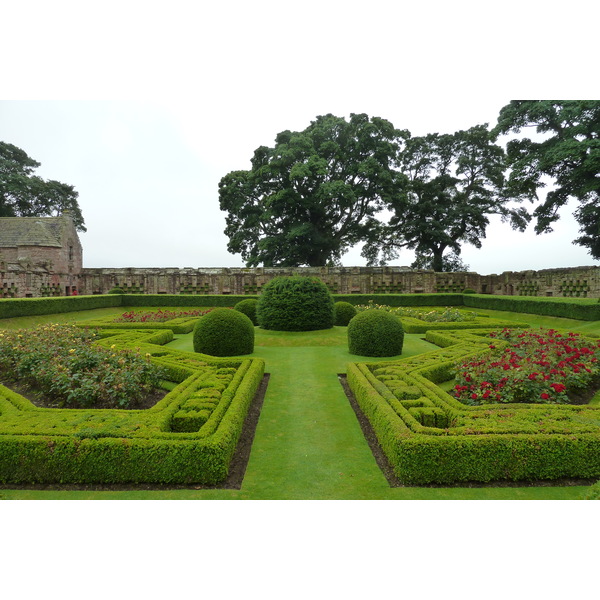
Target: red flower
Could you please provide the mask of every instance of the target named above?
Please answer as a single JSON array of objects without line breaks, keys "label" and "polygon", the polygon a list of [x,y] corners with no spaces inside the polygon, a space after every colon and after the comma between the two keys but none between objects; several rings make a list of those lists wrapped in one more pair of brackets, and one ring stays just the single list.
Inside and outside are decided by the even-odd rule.
[{"label": "red flower", "polygon": [[549,394],[546,393],[542,393],[540,397],[545,400],[546,400],[550,398]]}]

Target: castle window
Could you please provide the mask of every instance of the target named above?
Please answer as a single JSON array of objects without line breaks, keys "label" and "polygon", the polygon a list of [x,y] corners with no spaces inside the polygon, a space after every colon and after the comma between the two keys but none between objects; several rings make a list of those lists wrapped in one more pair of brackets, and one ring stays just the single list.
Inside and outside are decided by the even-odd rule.
[{"label": "castle window", "polygon": [[73,260],[73,246],[70,245],[69,248],[69,260]]}]

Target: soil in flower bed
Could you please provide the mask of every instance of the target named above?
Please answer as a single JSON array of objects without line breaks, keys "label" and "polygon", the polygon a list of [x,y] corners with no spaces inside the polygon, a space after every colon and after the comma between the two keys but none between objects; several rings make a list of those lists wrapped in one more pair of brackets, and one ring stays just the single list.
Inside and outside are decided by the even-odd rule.
[{"label": "soil in flower bed", "polygon": [[228,478],[219,485],[208,485],[186,484],[179,485],[169,484],[85,484],[1,484],[0,489],[60,490],[99,491],[155,490],[180,489],[232,489],[237,490],[241,489],[242,484],[248,463],[256,429],[265,397],[270,375],[266,373],[256,392],[248,411],[236,449],[230,464]]}]

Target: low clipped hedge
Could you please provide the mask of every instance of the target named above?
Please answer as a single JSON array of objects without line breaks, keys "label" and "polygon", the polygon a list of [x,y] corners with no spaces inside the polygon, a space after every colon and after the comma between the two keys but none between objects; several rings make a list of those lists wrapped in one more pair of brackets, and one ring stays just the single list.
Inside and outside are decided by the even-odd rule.
[{"label": "low clipped hedge", "polygon": [[257,296],[241,295],[196,295],[174,294],[126,294],[122,296],[122,306],[131,307],[141,306],[148,307],[182,307],[193,307],[197,306],[206,307],[232,307],[240,301],[250,298],[257,298]]},{"label": "low clipped hedge", "polygon": [[369,420],[382,448],[399,479],[407,485],[446,484],[470,482],[553,480],[564,478],[597,479],[600,475],[600,433],[596,424],[600,421],[600,408],[587,406],[514,404],[466,406],[442,390],[437,384],[452,378],[458,362],[479,355],[487,350],[489,341],[480,330],[467,331],[429,332],[426,339],[444,347],[440,350],[394,362],[348,364],[348,382],[361,408]]},{"label": "low clipped hedge", "polygon": [[241,312],[227,308],[216,308],[198,320],[194,328],[193,343],[195,351],[213,356],[235,356],[249,354],[254,351],[254,343],[255,333],[254,326],[250,318]]},{"label": "low clipped hedge", "polygon": [[345,301],[339,301],[334,303],[334,325],[339,326],[347,326],[351,319],[357,314],[357,310],[355,306]]},{"label": "low clipped hedge", "polygon": [[[172,339],[171,331],[105,331],[100,344],[112,348],[138,348],[142,354],[146,354],[180,383],[152,408],[145,410],[44,409],[35,407],[28,399],[0,385],[0,482],[4,484],[47,484],[55,483],[92,484],[143,483],[216,485],[226,479],[250,404],[263,378],[265,362],[259,359],[222,359],[169,349],[155,344]],[[203,409],[199,411],[199,400],[212,399],[203,403]]]},{"label": "low clipped hedge", "polygon": [[334,319],[334,302],[327,286],[319,279],[315,277],[292,276],[288,277],[276,277],[264,286],[258,299],[257,310],[257,317],[260,327],[270,330],[285,331],[309,331],[333,328]]},{"label": "low clipped hedge", "polygon": [[[342,301],[355,305],[366,304],[371,300],[376,304],[392,306],[456,306],[560,317],[589,321],[600,320],[600,303],[594,298],[558,298],[519,296],[506,296],[482,294],[441,294],[336,294],[332,297],[335,302]],[[0,318],[42,315],[117,306],[129,307],[144,306],[192,307],[196,306],[211,307],[231,307],[245,299],[258,299],[260,296],[237,295],[130,294],[120,294],[84,296],[0,299]]]},{"label": "low clipped hedge", "polygon": [[119,295],[99,295],[85,296],[30,298],[0,299],[0,318],[5,318],[29,316],[44,315],[112,307],[121,306],[123,296]]},{"label": "low clipped hedge", "polygon": [[404,338],[404,329],[399,318],[384,310],[370,309],[359,313],[349,321],[347,333],[349,352],[355,355],[377,357],[401,355],[402,351]]},{"label": "low clipped hedge", "polygon": [[464,294],[463,299],[464,305],[468,307],[520,313],[559,317],[588,321],[600,320],[600,306],[596,299],[558,298],[521,296],[499,296],[479,294]]}]

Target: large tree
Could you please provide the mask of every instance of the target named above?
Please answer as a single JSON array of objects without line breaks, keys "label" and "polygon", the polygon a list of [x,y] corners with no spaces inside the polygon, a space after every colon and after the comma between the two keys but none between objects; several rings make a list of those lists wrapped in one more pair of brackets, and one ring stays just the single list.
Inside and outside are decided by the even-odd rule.
[{"label": "large tree", "polygon": [[349,121],[330,114],[318,117],[302,132],[285,131],[277,135],[274,148],[260,146],[254,153],[251,170],[230,172],[219,183],[220,209],[227,212],[225,233],[229,237],[228,250],[233,253],[240,253],[248,266],[321,266],[339,263],[341,256],[351,247],[365,239],[375,222],[374,217],[398,192],[402,178],[395,170],[400,144],[410,134],[395,129],[391,123],[381,118],[370,118],[364,114],[351,114]]},{"label": "large tree", "polygon": [[520,133],[523,128],[534,128],[538,135],[533,141],[529,136],[507,142],[507,150],[511,171],[509,182],[514,188],[536,196],[538,190],[546,185],[544,179],[550,178],[553,188],[547,193],[543,202],[535,208],[533,215],[536,219],[535,232],[540,233],[552,231],[552,224],[559,219],[558,210],[572,198],[580,201],[574,215],[579,224],[581,236],[573,243],[586,247],[594,258],[600,259],[600,100],[557,101],[553,100],[515,100],[501,109],[495,131],[500,134]]},{"label": "large tree", "polygon": [[69,210],[76,226],[79,231],[86,231],[80,208],[77,200],[78,194],[72,186],[53,180],[45,180],[33,173],[41,164],[29,157],[26,152],[9,143],[0,142],[0,217],[17,217],[54,216]]},{"label": "large tree", "polygon": [[363,254],[368,260],[368,264],[384,263],[397,256],[398,250],[404,248],[416,251],[417,257],[427,257],[427,264],[437,272],[447,268],[449,258],[446,251],[458,256],[464,243],[481,247],[491,215],[499,215],[513,227],[522,230],[527,226],[528,212],[522,207],[511,207],[510,200],[522,200],[521,194],[507,195],[505,187],[506,156],[502,147],[496,145],[486,123],[452,134],[432,134],[407,140],[399,168],[406,178],[402,192],[392,198],[388,205],[392,215],[387,224],[380,224],[363,248]]}]

